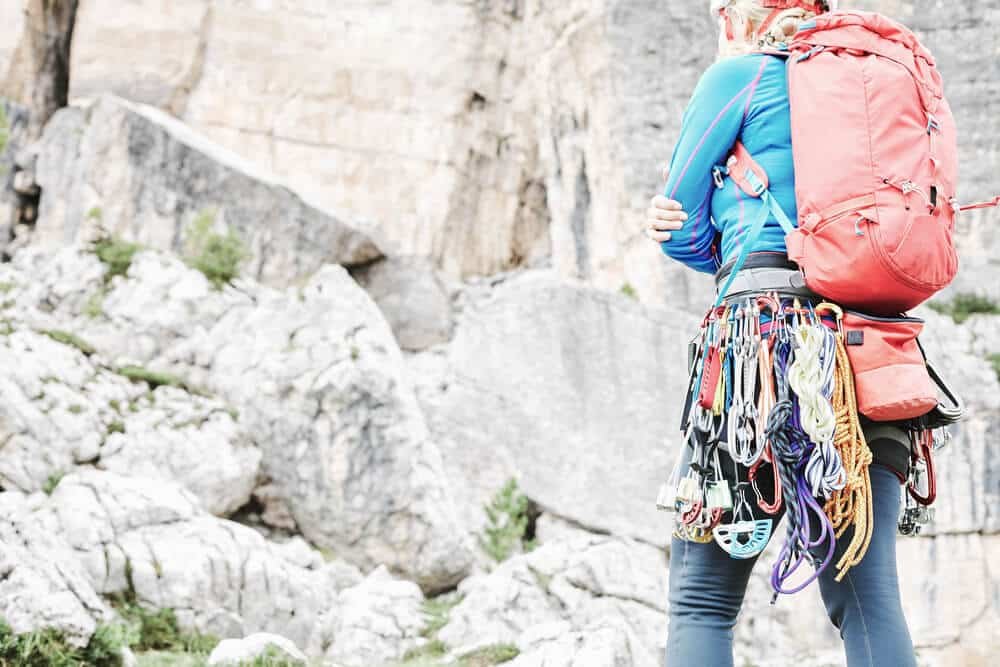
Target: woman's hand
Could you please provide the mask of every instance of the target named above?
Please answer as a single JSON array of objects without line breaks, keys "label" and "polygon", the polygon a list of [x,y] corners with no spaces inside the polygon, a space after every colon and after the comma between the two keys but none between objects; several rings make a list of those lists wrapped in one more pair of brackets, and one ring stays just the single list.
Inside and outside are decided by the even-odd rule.
[{"label": "woman's hand", "polygon": [[[649,238],[657,242],[668,241],[671,237],[671,232],[681,229],[688,216],[683,210],[680,203],[661,195],[657,195],[651,199],[650,206],[647,211],[646,226],[646,233]],[[665,181],[667,180],[668,170],[665,169],[663,175]]]}]

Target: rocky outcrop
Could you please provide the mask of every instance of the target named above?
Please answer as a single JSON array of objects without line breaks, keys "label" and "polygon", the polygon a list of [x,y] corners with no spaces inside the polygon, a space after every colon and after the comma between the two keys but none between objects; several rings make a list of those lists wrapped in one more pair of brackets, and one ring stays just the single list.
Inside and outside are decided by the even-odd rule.
[{"label": "rocky outcrop", "polygon": [[[0,439],[3,443],[3,455],[0,459],[0,483],[4,488],[30,492],[41,490],[78,466],[86,465],[180,483],[192,491],[206,510],[224,516],[246,503],[256,483],[261,454],[224,402],[169,386],[150,387],[144,382],[134,383],[95,357],[84,340],[55,329],[36,330],[9,320],[4,325],[10,329],[0,337],[0,365],[6,370],[0,380]],[[12,273],[5,268],[1,272],[10,277]]]},{"label": "rocky outcrop", "polygon": [[[342,267],[329,264],[298,289],[276,290],[242,279],[234,289],[214,290],[204,276],[169,255],[147,251],[136,255],[126,278],[117,277],[105,285],[100,264],[86,251],[70,248],[53,255],[31,248],[18,253],[13,265],[23,289],[12,291],[13,307],[37,324],[60,322],[116,363],[138,364],[155,371],[167,371],[226,400],[261,450],[261,481],[269,488],[263,496],[281,504],[273,513],[290,516],[304,537],[367,569],[383,564],[414,579],[429,591],[450,587],[467,571],[471,558],[465,532],[460,526],[439,450],[429,433],[392,332],[375,304]],[[101,295],[100,309],[86,309],[96,293]]]},{"label": "rocky outcrop", "polygon": [[697,321],[677,310],[645,307],[624,296],[579,285],[566,285],[550,273],[538,272],[513,277],[492,289],[468,289],[463,295],[454,337],[445,350],[431,350],[410,360],[413,376],[421,379],[419,395],[451,476],[456,482],[470,528],[477,529],[483,522],[480,506],[510,477],[516,477],[525,493],[547,511],[597,531],[632,536],[660,546],[669,542],[669,528],[663,514],[654,510],[655,493],[672,463],[679,432],[680,401],[688,383],[680,360],[686,359],[686,341],[677,331],[695,332]]},{"label": "rocky outcrop", "polygon": [[[0,560],[3,594],[0,611],[17,633],[51,626],[65,631],[71,640],[85,646],[98,622],[112,622],[114,614],[100,595],[125,594],[144,608],[173,608],[180,627],[233,639],[268,630],[297,645],[314,647],[315,653],[342,656],[346,667],[365,667],[369,655],[385,661],[401,658],[408,637],[415,637],[424,621],[418,612],[424,596],[413,582],[395,580],[383,568],[364,578],[340,561],[326,562],[313,551],[308,565],[291,555],[302,548],[266,541],[256,530],[206,513],[192,493],[173,483],[83,468],[64,477],[49,496],[40,493],[29,496],[10,491],[0,494]],[[220,660],[233,651],[220,649]]]},{"label": "rocky outcrop", "polygon": [[246,244],[250,255],[242,272],[267,284],[286,285],[313,273],[326,263],[359,264],[378,258],[382,253],[369,234],[355,225],[319,209],[238,156],[214,144],[160,110],[104,94],[89,106],[63,109],[49,123],[40,142],[34,147],[37,157],[35,177],[43,192],[38,222],[32,232],[32,243],[41,247],[57,248],[107,233],[152,247],[182,253],[188,250],[195,224],[234,231]]}]

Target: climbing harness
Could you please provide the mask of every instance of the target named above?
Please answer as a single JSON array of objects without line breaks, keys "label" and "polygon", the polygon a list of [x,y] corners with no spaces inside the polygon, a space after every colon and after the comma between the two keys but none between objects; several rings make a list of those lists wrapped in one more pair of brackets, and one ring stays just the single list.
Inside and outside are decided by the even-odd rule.
[{"label": "climbing harness", "polygon": [[[770,291],[731,296],[717,301],[704,317],[698,333],[689,345],[687,401],[681,427],[684,438],[668,482],[658,491],[657,507],[674,513],[674,535],[680,539],[705,544],[713,541],[734,559],[755,558],[765,549],[780,518],[787,518],[782,547],[769,575],[775,598],[802,590],[832,566],[837,581],[862,560],[871,542],[874,524],[869,469],[872,458],[861,424],[845,324],[845,313],[839,305],[789,293]],[[961,418],[963,406],[928,364],[928,370],[948,400],[929,413],[906,423],[913,442],[906,506],[901,509],[899,531],[915,535],[934,515],[929,507],[936,494],[932,453],[948,439],[946,427]],[[834,560],[836,543],[848,539],[839,558]],[[799,571],[803,562],[811,564],[813,572],[805,576]],[[723,465],[723,454],[732,465]]]}]

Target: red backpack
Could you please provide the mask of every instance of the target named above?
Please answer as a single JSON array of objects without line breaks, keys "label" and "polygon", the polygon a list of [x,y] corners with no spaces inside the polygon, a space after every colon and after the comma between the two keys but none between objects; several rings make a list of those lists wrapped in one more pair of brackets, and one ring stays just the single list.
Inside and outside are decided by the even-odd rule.
[{"label": "red backpack", "polygon": [[[907,28],[883,16],[865,11],[825,13],[802,25],[784,54],[788,59],[788,80],[799,227],[794,228],[767,190],[767,176],[739,143],[727,163],[729,174],[750,196],[761,197],[785,229],[789,257],[800,266],[809,289],[845,306],[883,314],[898,314],[919,304],[949,284],[957,273],[958,261],[953,240],[955,216],[961,209],[1000,204],[1000,200],[961,208],[956,199],[958,152],[955,126],[932,55]],[[751,228],[744,249],[751,250],[760,229]],[[731,275],[743,265],[739,260]]]}]

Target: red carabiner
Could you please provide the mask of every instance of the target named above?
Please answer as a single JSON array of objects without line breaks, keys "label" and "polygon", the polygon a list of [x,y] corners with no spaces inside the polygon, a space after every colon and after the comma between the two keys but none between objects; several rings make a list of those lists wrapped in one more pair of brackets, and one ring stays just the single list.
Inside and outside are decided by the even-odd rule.
[{"label": "red carabiner", "polygon": [[922,496],[911,478],[908,484],[908,492],[916,502],[924,506],[928,506],[934,503],[936,499],[936,475],[933,460],[932,450],[933,444],[933,431],[926,429],[911,435],[914,453],[912,459],[914,463],[922,459],[925,464],[928,481],[926,494]]},{"label": "red carabiner", "polygon": [[773,471],[774,485],[774,501],[770,504],[766,503],[756,483],[757,472],[759,468],[765,460],[773,465],[773,459],[769,442],[765,447],[764,451],[761,457],[748,471],[748,478],[757,498],[757,504],[762,510],[771,515],[776,515],[781,508],[783,503],[782,488],[777,470]]}]

